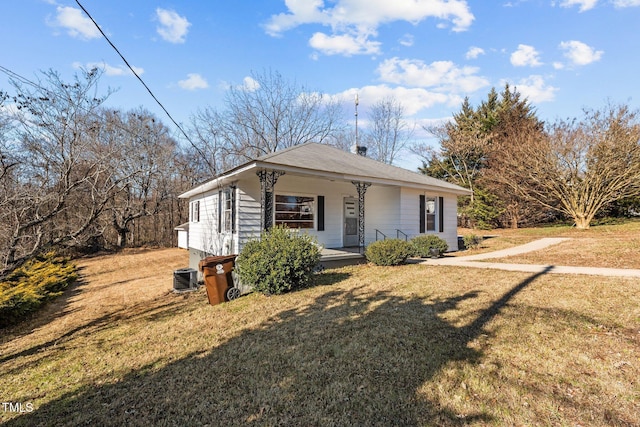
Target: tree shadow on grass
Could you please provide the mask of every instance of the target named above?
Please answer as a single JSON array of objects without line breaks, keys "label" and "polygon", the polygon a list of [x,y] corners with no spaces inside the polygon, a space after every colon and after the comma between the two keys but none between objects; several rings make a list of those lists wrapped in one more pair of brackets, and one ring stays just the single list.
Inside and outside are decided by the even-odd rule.
[{"label": "tree shadow on grass", "polygon": [[342,281],[346,280],[351,277],[351,273],[342,269],[328,269],[317,273],[313,274],[313,279],[307,288],[311,287],[322,286],[326,286],[333,285]]},{"label": "tree shadow on grass", "polygon": [[86,386],[10,421],[5,425],[181,425],[305,425],[373,426],[406,425],[463,425],[493,421],[489,413],[458,414],[443,403],[430,400],[418,391],[451,361],[463,361],[473,363],[482,357],[482,353],[469,347],[469,343],[483,332],[484,327],[514,295],[544,273],[538,273],[518,285],[467,326],[456,326],[444,320],[445,314],[463,302],[477,297],[476,291],[439,301],[394,296],[386,292],[359,294],[358,289],[329,291],[319,296],[307,306],[280,312],[253,329],[246,330],[209,351],[196,353],[158,369],[150,366],[130,374],[114,384]]},{"label": "tree shadow on grass", "polygon": [[[19,358],[33,355],[45,350],[55,348],[57,352],[63,353],[68,342],[77,337],[87,337],[114,326],[120,321],[131,321],[143,318],[149,321],[156,321],[171,316],[175,316],[188,307],[186,300],[187,294],[182,298],[169,294],[151,301],[147,301],[106,313],[56,335],[52,338],[48,339],[16,353],[0,354],[0,364]],[[41,315],[36,324],[31,326],[29,330],[45,325],[55,318],[70,313],[63,309],[54,311],[49,316],[45,313]],[[15,369],[27,369],[28,365],[21,364]],[[11,372],[6,370],[2,373],[7,374]],[[79,291],[73,290],[74,295]],[[64,300],[60,304],[67,304]],[[37,359],[31,363],[38,363]]]},{"label": "tree shadow on grass", "polygon": [[27,335],[33,331],[51,322],[57,318],[67,315],[74,311],[69,308],[70,301],[80,293],[82,287],[88,283],[81,278],[68,285],[60,295],[46,302],[36,310],[15,323],[0,329],[0,345],[17,338]]}]

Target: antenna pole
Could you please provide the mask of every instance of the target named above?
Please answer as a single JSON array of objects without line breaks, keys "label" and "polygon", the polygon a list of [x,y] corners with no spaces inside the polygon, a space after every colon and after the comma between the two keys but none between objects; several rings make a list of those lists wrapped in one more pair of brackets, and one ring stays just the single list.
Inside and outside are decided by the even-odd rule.
[{"label": "antenna pole", "polygon": [[359,146],[358,129],[358,108],[359,102],[358,95],[356,92],[355,99],[355,143],[357,148]]}]

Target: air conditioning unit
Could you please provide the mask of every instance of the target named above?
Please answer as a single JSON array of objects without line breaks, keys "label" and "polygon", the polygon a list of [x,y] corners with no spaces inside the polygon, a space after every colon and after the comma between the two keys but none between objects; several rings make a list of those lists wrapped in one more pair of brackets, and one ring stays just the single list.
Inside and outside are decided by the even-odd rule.
[{"label": "air conditioning unit", "polygon": [[180,291],[196,289],[197,287],[197,270],[190,268],[182,268],[174,271],[174,276],[173,287],[175,291]]}]

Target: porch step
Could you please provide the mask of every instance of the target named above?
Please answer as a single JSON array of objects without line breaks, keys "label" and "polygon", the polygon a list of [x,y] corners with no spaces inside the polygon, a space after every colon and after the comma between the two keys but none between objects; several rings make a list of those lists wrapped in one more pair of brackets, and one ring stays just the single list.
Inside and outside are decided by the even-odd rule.
[{"label": "porch step", "polygon": [[360,253],[358,248],[324,248],[321,252],[320,264],[325,268],[336,268],[348,265],[360,264],[366,262],[364,255]]}]

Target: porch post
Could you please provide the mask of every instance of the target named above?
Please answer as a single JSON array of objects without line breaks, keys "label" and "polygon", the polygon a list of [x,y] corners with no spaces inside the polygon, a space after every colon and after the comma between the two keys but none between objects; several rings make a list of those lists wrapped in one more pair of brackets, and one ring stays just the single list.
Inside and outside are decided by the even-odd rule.
[{"label": "porch post", "polygon": [[256,173],[259,178],[261,187],[261,229],[265,231],[269,230],[273,224],[273,190],[278,178],[286,173],[285,172],[272,170],[272,171],[261,170],[256,172]]},{"label": "porch post", "polygon": [[364,250],[365,242],[365,193],[368,187],[371,186],[371,183],[362,182],[358,181],[352,181],[352,184],[355,185],[358,193],[358,199],[359,203],[358,216],[359,238],[359,247],[361,253]]}]

